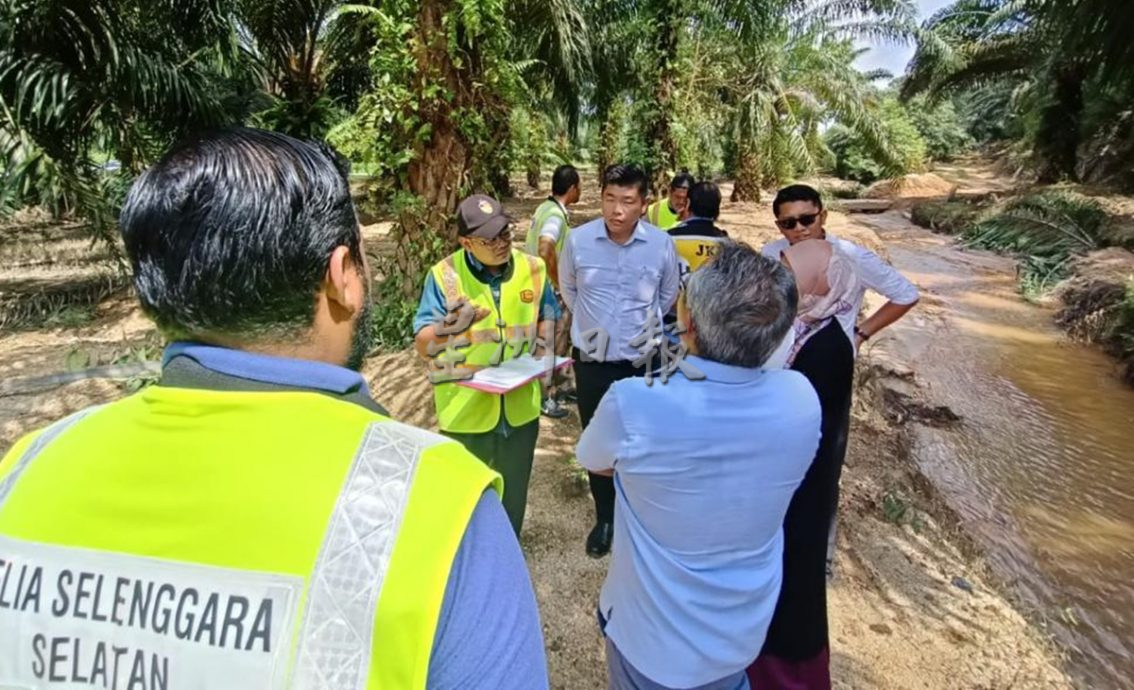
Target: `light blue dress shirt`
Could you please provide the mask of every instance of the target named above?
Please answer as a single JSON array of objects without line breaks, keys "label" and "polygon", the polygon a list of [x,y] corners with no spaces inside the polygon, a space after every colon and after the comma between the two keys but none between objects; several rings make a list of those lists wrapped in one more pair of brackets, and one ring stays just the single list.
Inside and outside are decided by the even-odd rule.
[{"label": "light blue dress shirt", "polygon": [[675,304],[680,286],[677,256],[673,239],[666,233],[645,222],[640,222],[626,244],[620,245],[609,239],[604,220],[600,218],[572,230],[559,257],[560,292],[573,316],[571,335],[573,344],[583,352],[588,352],[591,341],[585,341],[582,335],[595,328],[601,328],[609,337],[604,361],[635,361],[643,353],[629,343],[644,331],[651,313],[656,313],[659,320]]},{"label": "light blue dress shirt", "polygon": [[665,386],[656,380],[651,388],[641,377],[618,381],[609,389],[576,447],[579,463],[592,472],[614,469],[617,494],[611,566],[599,600],[608,638],[633,667],[660,685],[672,688],[700,687],[741,671],[760,653],[774,611],[782,578],[782,523],[792,497],[813,460],[820,438],[821,412],[818,397],[805,377],[797,372],[739,368],[696,357],[687,358],[707,379],[692,382],[677,372]]}]

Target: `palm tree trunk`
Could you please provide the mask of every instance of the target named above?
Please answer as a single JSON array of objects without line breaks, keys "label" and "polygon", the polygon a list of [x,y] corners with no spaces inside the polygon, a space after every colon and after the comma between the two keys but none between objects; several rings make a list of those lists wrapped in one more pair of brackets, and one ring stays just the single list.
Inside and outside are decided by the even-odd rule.
[{"label": "palm tree trunk", "polygon": [[750,146],[741,144],[738,154],[737,174],[732,194],[730,198],[732,202],[759,202],[761,198],[761,168],[758,157]]},{"label": "palm tree trunk", "polygon": [[670,120],[677,75],[678,44],[681,27],[685,19],[683,5],[675,0],[660,0],[657,4],[658,29],[655,42],[658,68],[655,90],[656,107],[652,112],[646,128],[653,153],[652,183],[655,191],[667,189],[670,177],[677,169],[677,146],[672,134]]},{"label": "palm tree trunk", "polygon": [[1051,101],[1042,109],[1039,128],[1036,134],[1035,152],[1041,163],[1038,181],[1045,184],[1055,183],[1063,179],[1079,180],[1077,168],[1078,152],[1081,139],[1081,123],[1084,105],[1083,88],[1083,68],[1076,63],[1062,63],[1053,67],[1051,76],[1052,88]]},{"label": "palm tree trunk", "polygon": [[607,167],[614,163],[617,155],[618,141],[622,123],[620,115],[620,109],[616,106],[612,106],[604,113],[600,113],[599,120],[601,124],[599,139],[599,146],[596,156],[597,172],[600,177]]},{"label": "palm tree trunk", "polygon": [[466,85],[473,82],[468,63],[459,68],[450,57],[447,28],[443,23],[446,15],[456,11],[453,0],[422,0],[417,16],[414,57],[417,66],[412,87],[417,94],[425,94],[439,86],[451,94],[451,99],[441,95],[422,100],[417,116],[431,127],[431,135],[419,143],[413,159],[407,166],[406,186],[415,198],[415,203],[405,205],[392,232],[396,245],[394,259],[401,283],[401,292],[408,299],[413,299],[419,290],[426,271],[456,245],[456,230],[452,217],[461,195],[468,185],[472,159],[472,147],[456,125],[455,115],[460,109],[473,106],[471,93]]}]

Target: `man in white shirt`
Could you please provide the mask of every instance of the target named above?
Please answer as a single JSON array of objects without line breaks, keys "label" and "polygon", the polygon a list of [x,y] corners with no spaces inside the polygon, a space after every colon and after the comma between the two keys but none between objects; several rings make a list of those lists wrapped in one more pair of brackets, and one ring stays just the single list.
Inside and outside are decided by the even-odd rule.
[{"label": "man in white shirt", "polygon": [[[793,185],[780,190],[773,203],[776,224],[785,238],[767,244],[762,248],[763,255],[779,260],[784,248],[809,239],[826,239],[854,260],[862,285],[852,309],[837,317],[857,351],[861,345],[882,330],[900,319],[918,303],[920,297],[916,286],[873,252],[857,244],[829,235],[824,228],[827,217],[818,191],[806,185]],[[862,322],[857,322],[867,288],[887,297],[888,302]]]},{"label": "man in white shirt", "polygon": [[[767,257],[779,260],[783,251],[790,246],[809,239],[825,239],[853,259],[860,279],[860,287],[853,301],[853,308],[836,316],[854,347],[856,354],[864,342],[900,319],[919,302],[919,294],[915,285],[873,252],[857,244],[829,235],[824,228],[828,215],[818,191],[808,185],[793,185],[781,189],[772,204],[777,226],[785,237],[765,245],[761,251]],[[889,301],[861,323],[857,322],[867,289],[875,290]],[[829,533],[827,562],[828,576],[831,576],[836,544],[837,517],[833,517]],[[844,449],[848,439],[843,438]],[[832,515],[837,516],[837,506]]]},{"label": "man in white shirt", "polygon": [[[642,170],[628,165],[611,165],[602,177],[602,217],[572,230],[560,255],[559,276],[563,299],[573,315],[571,337],[573,345],[579,410],[582,427],[586,429],[604,394],[615,380],[645,375],[645,367],[637,363],[644,352],[630,343],[647,329],[652,317],[658,320],[675,304],[679,289],[679,272],[674,241],[669,235],[640,219],[645,205],[648,178]],[[596,523],[586,541],[588,555],[599,558],[609,552],[614,532],[615,487],[612,478],[591,473],[589,479],[596,512]]]}]

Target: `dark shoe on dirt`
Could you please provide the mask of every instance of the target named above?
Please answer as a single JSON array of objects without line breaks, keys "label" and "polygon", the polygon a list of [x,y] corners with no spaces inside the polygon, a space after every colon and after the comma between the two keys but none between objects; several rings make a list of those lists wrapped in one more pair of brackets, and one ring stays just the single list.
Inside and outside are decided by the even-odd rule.
[{"label": "dark shoe on dirt", "polygon": [[598,522],[590,533],[586,542],[586,551],[588,555],[594,558],[601,558],[610,552],[613,533],[613,524],[608,522]]},{"label": "dark shoe on dirt", "polygon": [[564,390],[559,392],[556,397],[559,402],[570,404],[577,404],[578,400],[576,391],[572,389],[573,390]]},{"label": "dark shoe on dirt", "polygon": [[544,416],[554,419],[561,419],[568,416],[568,411],[562,408],[556,400],[552,398],[548,398],[542,403],[541,412]]}]

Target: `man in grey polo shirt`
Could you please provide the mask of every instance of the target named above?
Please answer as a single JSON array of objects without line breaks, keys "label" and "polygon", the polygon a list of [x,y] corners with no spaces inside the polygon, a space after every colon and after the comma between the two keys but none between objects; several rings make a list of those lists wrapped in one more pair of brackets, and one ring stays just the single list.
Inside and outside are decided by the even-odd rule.
[{"label": "man in grey polo shirt", "polygon": [[[602,218],[573,229],[560,255],[559,276],[563,298],[574,317],[571,334],[574,351],[579,413],[585,430],[604,394],[614,381],[646,373],[644,368],[633,364],[643,353],[630,342],[645,330],[652,314],[659,319],[673,307],[679,291],[679,273],[674,242],[667,234],[641,219],[647,195],[647,176],[641,169],[625,165],[609,166],[602,177]],[[615,491],[612,478],[593,474],[588,475],[596,510],[596,524],[587,538],[587,554],[597,558],[609,553],[613,532]]]}]

